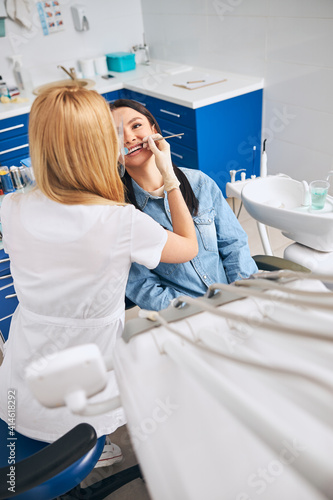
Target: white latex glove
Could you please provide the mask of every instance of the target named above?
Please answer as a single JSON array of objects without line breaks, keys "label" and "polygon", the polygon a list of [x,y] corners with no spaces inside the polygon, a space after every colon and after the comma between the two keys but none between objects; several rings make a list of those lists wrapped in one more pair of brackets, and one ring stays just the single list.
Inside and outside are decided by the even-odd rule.
[{"label": "white latex glove", "polygon": [[144,145],[147,149],[151,150],[155,157],[155,163],[163,178],[164,184],[164,188],[167,192],[179,187],[180,183],[174,172],[170,152],[170,145],[164,140],[160,140],[157,142],[153,141],[162,137],[159,133],[143,138]]}]

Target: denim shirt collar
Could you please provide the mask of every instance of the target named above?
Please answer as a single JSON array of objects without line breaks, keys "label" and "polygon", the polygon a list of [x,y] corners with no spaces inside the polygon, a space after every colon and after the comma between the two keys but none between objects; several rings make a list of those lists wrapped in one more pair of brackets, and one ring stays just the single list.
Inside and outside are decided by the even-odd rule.
[{"label": "denim shirt collar", "polygon": [[[142,210],[144,210],[147,204],[149,199],[155,200],[159,199],[163,199],[162,197],[152,195],[139,186],[132,178],[131,180],[135,197],[138,205],[141,209]],[[168,207],[167,193],[164,191],[164,203],[166,207],[167,209]]]}]

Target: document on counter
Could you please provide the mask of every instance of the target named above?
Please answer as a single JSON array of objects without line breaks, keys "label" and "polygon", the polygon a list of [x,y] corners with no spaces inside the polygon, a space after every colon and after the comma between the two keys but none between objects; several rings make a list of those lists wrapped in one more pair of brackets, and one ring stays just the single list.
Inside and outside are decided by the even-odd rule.
[{"label": "document on counter", "polygon": [[190,90],[193,90],[223,82],[227,81],[226,77],[222,79],[221,78],[213,77],[209,75],[206,75],[201,78],[198,78],[185,81],[181,83],[174,83],[173,85],[178,87],[183,88]]}]

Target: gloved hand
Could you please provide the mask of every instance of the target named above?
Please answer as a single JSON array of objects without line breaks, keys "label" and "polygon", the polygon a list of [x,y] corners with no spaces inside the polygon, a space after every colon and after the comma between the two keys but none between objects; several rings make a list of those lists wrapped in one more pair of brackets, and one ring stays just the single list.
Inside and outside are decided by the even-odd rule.
[{"label": "gloved hand", "polygon": [[162,137],[160,134],[153,134],[153,135],[143,138],[144,146],[151,150],[155,156],[155,163],[163,178],[165,191],[169,192],[171,190],[179,187],[180,183],[174,172],[171,159],[170,150],[170,145],[163,139],[157,142],[153,141]]}]

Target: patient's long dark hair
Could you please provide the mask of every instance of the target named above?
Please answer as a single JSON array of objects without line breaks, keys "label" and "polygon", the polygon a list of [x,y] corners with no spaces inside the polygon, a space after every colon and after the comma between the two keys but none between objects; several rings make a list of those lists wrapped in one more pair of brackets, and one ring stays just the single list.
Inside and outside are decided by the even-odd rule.
[{"label": "patient's long dark hair", "polygon": [[[174,164],[173,165],[174,171],[180,183],[180,190],[190,212],[194,217],[198,212],[199,203],[185,174]],[[110,104],[111,111],[118,108],[127,107],[132,109],[145,116],[148,120],[151,126],[154,126],[157,133],[161,134],[160,128],[154,116],[143,105],[136,101],[127,99],[119,99]],[[125,197],[127,202],[133,204],[137,209],[141,210],[137,203],[134,192],[131,177],[126,170],[122,180],[125,186]]]}]

